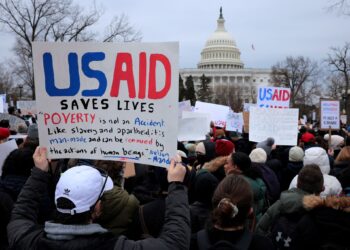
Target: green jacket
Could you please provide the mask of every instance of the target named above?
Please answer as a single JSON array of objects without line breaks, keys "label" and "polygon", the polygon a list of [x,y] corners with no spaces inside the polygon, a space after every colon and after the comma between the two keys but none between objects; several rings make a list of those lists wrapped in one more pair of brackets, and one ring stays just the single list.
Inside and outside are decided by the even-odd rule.
[{"label": "green jacket", "polygon": [[104,193],[101,200],[102,206],[102,213],[97,222],[110,231],[115,235],[120,235],[125,233],[139,207],[139,202],[134,195],[129,195],[128,192],[115,185],[113,189]]},{"label": "green jacket", "polygon": [[242,175],[245,179],[246,180],[247,180],[251,187],[253,192],[254,201],[253,208],[257,223],[258,222],[262,216],[263,212],[264,212],[265,202],[266,186],[263,180],[259,178],[255,179]]},{"label": "green jacket", "polygon": [[279,200],[274,203],[266,212],[262,217],[258,223],[256,228],[256,232],[264,235],[268,234],[271,227],[276,218],[281,214],[289,214],[304,211],[303,204],[303,197],[309,193],[297,188],[292,188],[292,189],[282,192]]}]

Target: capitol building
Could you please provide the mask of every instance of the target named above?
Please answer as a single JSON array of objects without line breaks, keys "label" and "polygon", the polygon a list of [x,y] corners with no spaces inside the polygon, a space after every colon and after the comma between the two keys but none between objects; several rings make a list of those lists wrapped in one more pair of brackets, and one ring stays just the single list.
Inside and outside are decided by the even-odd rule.
[{"label": "capitol building", "polygon": [[196,91],[200,84],[200,79],[203,74],[210,79],[210,85],[215,96],[220,88],[235,88],[239,93],[242,102],[249,103],[256,103],[257,87],[262,86],[267,86],[271,85],[270,75],[271,71],[270,69],[261,69],[245,68],[243,63],[240,57],[241,53],[237,45],[235,40],[225,28],[225,20],[222,13],[222,8],[220,8],[220,14],[217,23],[217,28],[213,34],[207,40],[201,54],[201,59],[196,68],[190,68],[180,69],[180,75],[184,82],[186,81],[187,77],[192,76]]}]

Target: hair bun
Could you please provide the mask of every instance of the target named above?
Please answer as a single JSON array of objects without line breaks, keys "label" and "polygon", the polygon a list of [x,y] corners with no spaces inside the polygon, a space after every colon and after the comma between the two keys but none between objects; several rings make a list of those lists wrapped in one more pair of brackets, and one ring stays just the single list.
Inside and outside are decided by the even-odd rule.
[{"label": "hair bun", "polygon": [[229,215],[230,218],[234,218],[238,213],[239,211],[237,206],[230,201],[230,199],[226,198],[222,198],[224,199],[221,199],[217,207],[223,214]]}]

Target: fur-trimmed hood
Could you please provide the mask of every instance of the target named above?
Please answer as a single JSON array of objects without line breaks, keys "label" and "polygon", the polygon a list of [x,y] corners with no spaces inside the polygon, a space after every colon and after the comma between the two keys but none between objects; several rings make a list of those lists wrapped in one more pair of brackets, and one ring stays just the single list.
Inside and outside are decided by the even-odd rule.
[{"label": "fur-trimmed hood", "polygon": [[303,197],[303,205],[306,210],[311,210],[320,207],[324,207],[331,208],[337,210],[342,210],[342,211],[350,213],[350,197],[346,197],[330,196],[323,198],[319,196],[311,195],[307,195]]},{"label": "fur-trimmed hood", "polygon": [[210,172],[214,172],[218,170],[219,168],[224,166],[226,162],[228,156],[219,156],[221,157],[217,157],[209,162],[205,163],[203,167],[203,169],[207,169]]}]

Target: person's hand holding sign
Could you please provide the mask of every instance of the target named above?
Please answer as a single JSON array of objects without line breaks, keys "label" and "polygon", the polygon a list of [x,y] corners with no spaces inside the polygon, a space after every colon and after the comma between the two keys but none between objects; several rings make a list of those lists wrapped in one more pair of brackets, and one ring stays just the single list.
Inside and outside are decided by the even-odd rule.
[{"label": "person's hand holding sign", "polygon": [[38,146],[35,151],[33,155],[33,157],[34,163],[36,167],[43,171],[48,172],[49,167],[49,163],[47,157],[47,149],[46,147],[42,147]]}]

